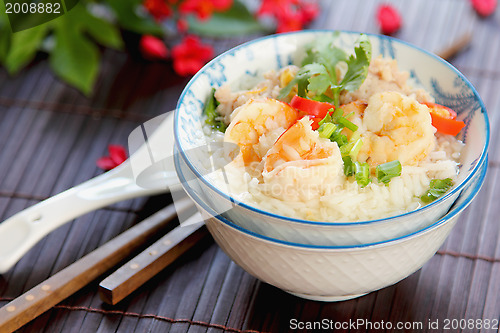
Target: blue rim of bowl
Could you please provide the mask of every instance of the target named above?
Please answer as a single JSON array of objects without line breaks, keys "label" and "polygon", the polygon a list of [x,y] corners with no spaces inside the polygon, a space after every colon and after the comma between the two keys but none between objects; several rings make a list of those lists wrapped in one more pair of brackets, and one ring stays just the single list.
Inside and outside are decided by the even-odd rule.
[{"label": "blue rim of bowl", "polygon": [[400,242],[408,239],[422,235],[444,224],[452,219],[462,212],[472,201],[476,196],[484,183],[487,171],[487,157],[484,162],[484,167],[481,165],[482,170],[478,182],[467,198],[461,204],[456,207],[452,207],[450,211],[444,216],[432,224],[424,228],[406,235],[383,241],[354,245],[340,245],[334,246],[306,244],[291,242],[270,237],[248,230],[232,222],[226,218],[218,214],[211,208],[188,186],[184,186],[186,179],[179,164],[179,158],[174,158],[174,164],[181,183],[183,187],[189,196],[193,200],[209,214],[221,222],[226,224],[230,227],[248,235],[273,243],[277,243],[281,245],[311,249],[327,249],[332,250],[359,249],[378,246],[387,245]]},{"label": "blue rim of bowl", "polygon": [[[387,222],[419,212],[427,210],[441,203],[462,190],[464,186],[468,183],[477,172],[487,156],[487,151],[489,146],[490,134],[490,127],[486,108],[482,100],[477,91],[465,76],[447,61],[426,50],[404,41],[388,36],[369,33],[362,33],[375,38],[391,40],[417,50],[444,64],[463,80],[463,81],[471,90],[479,102],[481,111],[484,117],[485,122],[486,136],[485,144],[480,156],[473,169],[463,181],[444,196],[430,203],[415,210],[401,214],[384,218],[363,221],[351,222],[338,222],[316,221],[305,220],[281,215],[266,211],[260,209],[244,203],[221,191],[203,177],[195,167],[190,162],[185,152],[179,148],[180,154],[194,174],[199,179],[212,190],[229,201],[248,210],[274,218],[290,222],[311,225],[334,226],[366,225],[369,224]],[[177,111],[185,96],[199,76],[203,75],[205,70],[236,50],[247,47],[252,44],[261,42],[265,40],[289,35],[309,33],[330,33],[336,30],[325,30],[317,29],[315,30],[304,30],[296,32],[283,33],[266,36],[244,43],[229,50],[219,55],[208,63],[193,76],[184,89],[179,98],[174,116],[174,139],[178,147],[181,147],[179,140],[178,117],[179,112]],[[352,31],[346,31],[342,30],[341,33],[355,34],[359,34],[362,32]]]}]

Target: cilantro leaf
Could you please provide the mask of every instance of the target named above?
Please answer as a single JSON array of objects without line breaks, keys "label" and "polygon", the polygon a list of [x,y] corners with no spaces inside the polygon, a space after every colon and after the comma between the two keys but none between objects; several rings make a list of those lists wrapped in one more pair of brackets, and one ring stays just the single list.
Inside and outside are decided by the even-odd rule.
[{"label": "cilantro leaf", "polygon": [[296,84],[298,87],[298,95],[302,97],[306,97],[306,89],[308,84],[308,80],[310,76],[309,72],[307,70],[305,71],[301,69],[291,81],[283,88],[281,90],[278,96],[278,99],[283,100],[288,96]]},{"label": "cilantro leaf", "polygon": [[366,78],[368,71],[368,67],[370,63],[371,57],[371,45],[366,35],[362,35],[358,41],[358,45],[355,49],[355,56],[351,55],[347,61],[348,69],[340,85],[343,90],[353,91],[359,88]]},{"label": "cilantro leaf", "polygon": [[303,60],[302,62],[302,66],[316,62],[317,62],[316,56],[316,52],[314,52],[312,48],[308,48],[307,50],[306,48],[306,56]]},{"label": "cilantro leaf", "polygon": [[312,43],[307,46],[306,54],[307,54],[306,58],[303,60],[302,65],[303,66],[310,63],[317,62],[335,64],[340,61],[343,61],[347,59],[347,55],[343,50],[339,48],[334,45],[335,40],[338,38],[338,34],[334,34],[329,37],[317,39]]},{"label": "cilantro leaf", "polygon": [[329,77],[330,77],[332,83],[337,83],[336,71],[335,66],[340,62],[346,61],[348,59],[347,55],[345,51],[339,48],[334,45],[335,38],[337,38],[338,33],[333,35],[329,38],[321,38],[314,41],[309,47],[306,51],[306,58],[302,61],[302,66],[315,63],[322,64],[325,68]]},{"label": "cilantro leaf", "polygon": [[320,95],[324,93],[329,87],[331,85],[332,79],[328,71],[324,65],[318,63],[315,63],[304,66],[307,71],[309,75],[309,83],[307,87],[308,91],[313,91],[316,95]]},{"label": "cilantro leaf", "polygon": [[331,77],[332,84],[337,84],[337,78],[336,67],[340,62],[344,62],[347,60],[347,56],[346,52],[339,48],[334,47],[327,50],[329,51],[318,56],[319,61],[323,63],[327,69]]},{"label": "cilantro leaf", "polygon": [[[302,63],[302,67],[294,78],[280,92],[278,98],[282,100],[287,97],[296,85],[298,89],[297,94],[302,97],[311,96],[307,94],[311,91],[314,95],[311,99],[318,99],[322,100],[326,98],[330,99],[335,106],[339,106],[340,95],[343,90],[352,91],[358,89],[365,79],[368,73],[368,68],[371,58],[371,45],[367,35],[361,35],[356,44],[353,55],[348,56],[344,50],[334,45],[334,41],[338,34],[334,34],[331,38],[321,38],[308,45],[306,49],[306,56]],[[337,65],[344,62],[347,66],[347,72],[339,84],[337,77]]]}]

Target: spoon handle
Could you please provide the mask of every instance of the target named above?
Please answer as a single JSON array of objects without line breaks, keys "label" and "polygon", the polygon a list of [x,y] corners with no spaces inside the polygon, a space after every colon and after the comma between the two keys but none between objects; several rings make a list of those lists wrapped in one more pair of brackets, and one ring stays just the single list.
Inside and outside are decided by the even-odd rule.
[{"label": "spoon handle", "polygon": [[[0,274],[5,273],[31,248],[47,234],[69,221],[86,213],[123,200],[166,192],[179,183],[174,169],[172,156],[173,152],[173,117],[171,113],[164,117],[160,118],[160,127],[149,137],[144,137],[141,132],[139,139],[132,140],[140,147],[127,160],[117,167],[105,173],[32,206],[12,216],[0,224]],[[157,155],[150,158],[152,150]]]},{"label": "spoon handle", "polygon": [[158,233],[164,232],[169,222],[176,217],[176,209],[178,212],[192,208],[190,198],[171,205],[132,227],[67,267],[7,304],[0,309],[0,332],[13,332],[65,299],[119,263],[137,250],[148,241],[155,238]]},{"label": "spoon handle", "polygon": [[130,169],[130,165],[127,161],[118,167],[110,171],[34,205],[14,215],[0,224],[0,273],[6,272],[35,244],[51,231],[81,215],[116,202],[139,196],[144,196],[164,192],[165,188],[145,189],[136,185]]}]

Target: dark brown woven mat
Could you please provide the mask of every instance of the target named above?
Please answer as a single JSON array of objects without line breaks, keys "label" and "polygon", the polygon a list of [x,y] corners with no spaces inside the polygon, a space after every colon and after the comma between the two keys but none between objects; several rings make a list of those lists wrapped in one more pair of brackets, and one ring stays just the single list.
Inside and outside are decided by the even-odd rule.
[{"label": "dark brown woven mat", "polygon": [[[499,174],[500,156],[499,136],[500,90],[500,11],[488,19],[478,18],[467,0],[411,1],[392,1],[403,13],[403,28],[396,36],[431,51],[437,51],[465,33],[475,33],[470,48],[453,59],[453,63],[468,77],[478,90],[488,109],[492,130],[487,179],[477,198],[463,214],[447,241],[434,257],[419,271],[397,284],[357,299],[338,303],[324,303],[302,300],[256,280],[237,266],[211,241],[188,253],[115,307],[104,305],[96,294],[99,279],[22,328],[21,332],[288,332],[291,318],[305,322],[325,319],[344,322],[366,319],[372,322],[421,322],[426,329],[429,322],[440,321],[441,328],[445,319],[499,320],[500,316],[500,231],[498,198],[500,194]],[[173,109],[187,79],[174,76],[169,64],[147,63],[121,53],[106,51],[101,75],[93,97],[87,98],[53,78],[43,55],[16,78],[9,77],[4,70],[0,70],[0,219],[4,220],[18,211],[101,173],[95,166],[96,158],[105,155],[108,143],[126,144],[129,132],[144,121]],[[59,228],[34,247],[14,268],[0,278],[0,307],[170,202],[170,195],[165,195],[131,200],[88,214]],[[377,32],[374,14],[379,1],[339,0],[323,2],[323,12],[312,28],[338,29]],[[214,41],[221,50],[235,45],[237,41]],[[449,331],[473,331],[490,332],[499,330],[461,329]],[[356,331],[348,328],[340,331]]]}]

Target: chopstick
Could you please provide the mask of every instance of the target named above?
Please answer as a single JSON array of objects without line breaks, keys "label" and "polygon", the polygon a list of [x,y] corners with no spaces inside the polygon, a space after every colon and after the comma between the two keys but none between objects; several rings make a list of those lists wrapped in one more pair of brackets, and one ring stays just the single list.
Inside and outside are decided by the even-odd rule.
[{"label": "chopstick", "polygon": [[158,233],[163,231],[171,220],[177,216],[177,212],[184,212],[193,206],[192,201],[188,198],[176,201],[175,206],[172,204],[127,230],[98,248],[7,304],[0,309],[0,332],[13,332],[76,292],[126,258]]},{"label": "chopstick", "polygon": [[452,44],[443,49],[438,52],[437,51],[437,55],[446,60],[449,60],[462,51],[468,47],[472,39],[472,34],[470,33],[466,33],[452,42]]},{"label": "chopstick", "polygon": [[171,231],[137,256],[121,267],[102,281],[99,286],[99,293],[102,300],[109,304],[114,305],[130,294],[150,279],[191,248],[207,235],[208,231],[202,222],[203,220],[199,213],[194,215],[182,224]]}]

